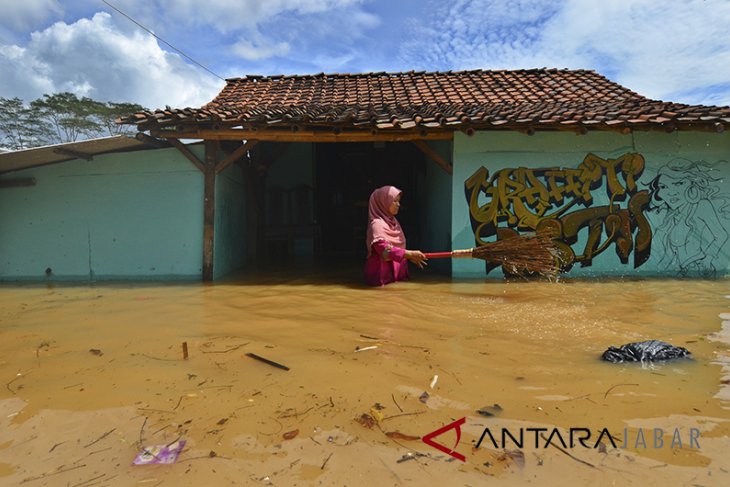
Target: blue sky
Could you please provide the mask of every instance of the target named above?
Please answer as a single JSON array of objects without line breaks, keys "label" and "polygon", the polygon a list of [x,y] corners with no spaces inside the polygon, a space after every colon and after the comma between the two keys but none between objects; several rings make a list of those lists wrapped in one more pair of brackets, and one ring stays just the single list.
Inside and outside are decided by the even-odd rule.
[{"label": "blue sky", "polygon": [[[223,78],[257,74],[297,74],[419,70],[512,69],[543,67],[592,69],[649,98],[695,104],[730,105],[730,0],[471,0],[107,0]],[[0,96],[31,100],[45,93],[67,91],[101,100],[138,102],[150,108],[199,106],[212,99],[225,83],[164,45],[99,0],[0,0]]]}]

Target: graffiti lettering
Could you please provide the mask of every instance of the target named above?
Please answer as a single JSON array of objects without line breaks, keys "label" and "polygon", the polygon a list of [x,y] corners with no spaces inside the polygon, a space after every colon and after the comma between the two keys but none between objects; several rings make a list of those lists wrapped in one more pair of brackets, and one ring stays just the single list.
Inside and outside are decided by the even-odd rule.
[{"label": "graffiti lettering", "polygon": [[[557,242],[565,272],[577,261],[584,266],[591,265],[593,258],[601,254],[612,244],[621,262],[627,263],[630,255],[634,251],[634,266],[638,267],[648,259],[651,243],[651,229],[644,213],[649,204],[648,191],[637,191],[636,180],[644,170],[644,158],[640,154],[628,153],[614,159],[604,159],[589,153],[577,168],[553,168],[531,169],[522,167],[500,169],[490,179],[488,170],[481,166],[465,183],[466,198],[469,203],[471,221],[477,245],[482,245],[491,237],[504,238],[518,230],[546,232],[552,235]],[[589,230],[582,254],[576,255],[572,248],[582,228]],[[604,185],[609,204],[594,207],[594,192]],[[569,212],[576,204],[585,207]],[[629,198],[625,209],[619,205]],[[506,228],[499,228],[499,223],[506,224]]]}]

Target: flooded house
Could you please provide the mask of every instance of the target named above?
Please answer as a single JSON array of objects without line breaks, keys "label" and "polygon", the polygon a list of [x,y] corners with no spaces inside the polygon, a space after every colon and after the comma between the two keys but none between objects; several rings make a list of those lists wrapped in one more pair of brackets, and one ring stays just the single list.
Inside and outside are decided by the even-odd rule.
[{"label": "flooded house", "polygon": [[[116,137],[0,154],[0,280],[217,279],[235,271],[245,272],[265,262],[343,262],[357,267],[363,262],[368,197],[374,188],[391,183],[404,191],[401,221],[412,248],[435,251],[472,247],[519,234],[545,231],[559,246],[562,273],[568,276],[630,276],[711,277],[729,274],[730,189],[725,179],[730,173],[730,107],[699,106],[648,99],[590,70],[531,69],[517,70],[251,76],[231,79],[211,102],[199,108],[167,109],[133,114],[119,122],[137,126],[137,138]],[[434,262],[430,270],[461,278],[500,277],[502,271],[476,259]]]},{"label": "flooded house", "polygon": [[[139,129],[136,137],[118,136],[0,154],[0,428],[0,485],[300,485],[483,484],[487,479],[501,485],[586,485],[632,481],[644,485],[730,485],[730,321],[727,279],[675,279],[728,275],[728,174],[730,108],[685,105],[646,99],[593,71],[541,70],[249,77],[229,80],[220,94],[204,107],[136,113],[121,121]],[[476,259],[433,260],[409,282],[369,289],[361,283],[368,196],[374,188],[388,183],[403,189],[401,221],[411,248],[434,251],[472,247],[522,234],[545,233],[555,240],[565,280],[502,279],[503,270]],[[607,348],[655,338],[688,349],[693,358],[659,363],[610,363],[600,359]]]}]

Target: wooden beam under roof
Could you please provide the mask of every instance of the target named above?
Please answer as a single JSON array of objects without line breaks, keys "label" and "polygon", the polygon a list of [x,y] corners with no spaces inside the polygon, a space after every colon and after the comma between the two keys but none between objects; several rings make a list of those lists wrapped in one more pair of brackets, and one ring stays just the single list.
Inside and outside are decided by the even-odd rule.
[{"label": "wooden beam under roof", "polygon": [[234,140],[247,140],[291,142],[373,142],[377,141],[390,142],[405,142],[415,140],[452,140],[454,134],[450,131],[444,131],[434,132],[417,130],[413,131],[374,131],[370,130],[356,131],[326,131],[302,130],[294,132],[287,130],[261,129],[257,130],[241,129],[200,129],[179,131],[159,130],[151,130],[151,136],[167,139],[171,141],[177,139]]},{"label": "wooden beam under roof", "polygon": [[436,151],[428,145],[425,141],[421,140],[413,140],[412,143],[428,157],[432,160],[448,173],[449,175],[453,175],[453,166],[447,161]]},{"label": "wooden beam under roof", "polygon": [[203,162],[193,153],[183,143],[176,139],[169,139],[169,142],[176,148],[202,172],[205,172],[205,163]]},{"label": "wooden beam under roof", "polygon": [[78,151],[63,147],[58,147],[53,149],[53,152],[57,154],[85,160],[89,161],[93,160],[93,155],[79,151]]},{"label": "wooden beam under roof", "polygon": [[258,140],[248,140],[238,147],[234,152],[229,155],[222,161],[217,164],[215,170],[216,174],[220,173],[232,164],[238,160],[249,150],[255,146],[258,142]]},{"label": "wooden beam under roof", "polygon": [[0,188],[12,188],[17,187],[36,186],[36,178],[14,178],[12,179],[0,179]]}]

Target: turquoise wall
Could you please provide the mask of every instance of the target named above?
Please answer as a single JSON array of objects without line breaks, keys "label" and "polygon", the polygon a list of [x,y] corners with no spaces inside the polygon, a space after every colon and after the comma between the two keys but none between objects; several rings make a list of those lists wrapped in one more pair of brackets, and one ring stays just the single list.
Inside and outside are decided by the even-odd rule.
[{"label": "turquoise wall", "polygon": [[[606,208],[622,218],[623,255],[619,255],[614,224],[599,216],[577,230],[575,241],[566,242],[576,259],[566,276],[647,275],[704,277],[730,274],[730,187],[730,134],[691,132],[637,132],[628,136],[598,131],[579,136],[568,133],[539,132],[533,136],[506,132],[478,132],[471,137],[456,132],[453,144],[442,142],[429,143],[447,160],[453,159],[454,175],[450,176],[429,159],[423,182],[426,189],[421,226],[424,251],[475,246],[474,228],[465,183],[483,167],[488,171],[483,187],[491,192],[480,191],[474,208],[486,208],[493,204],[492,195],[507,192],[500,206],[501,215],[541,218],[562,211],[559,217]],[[92,161],[77,160],[5,174],[3,179],[35,177],[36,186],[0,189],[0,280],[46,280],[45,270],[50,267],[52,280],[200,278],[202,270],[203,175],[174,148],[96,156]],[[241,169],[234,165],[218,176],[216,188],[215,278],[243,267],[245,252],[245,207]],[[527,188],[550,187],[543,169],[556,168],[560,174],[576,174],[590,166],[594,171],[589,201],[574,197],[577,190],[565,191],[566,181],[554,182],[565,199],[558,201],[554,193],[530,203],[518,191],[499,189],[498,182],[514,183],[517,173],[534,178]],[[288,189],[302,183],[313,185],[311,144],[289,144],[270,167],[266,185]],[[454,277],[486,277],[484,262],[478,260],[450,260]],[[650,230],[649,250],[638,260],[639,224],[642,219]],[[292,242],[294,254],[311,254],[312,238],[302,238]],[[629,173],[639,159],[643,168],[631,188]],[[626,194],[610,200],[609,179]],[[629,207],[642,191],[647,198],[639,209]],[[607,166],[586,163],[589,153]],[[202,159],[202,145],[190,147]],[[589,243],[590,225],[597,240]],[[502,216],[497,227],[509,226]],[[488,276],[501,277],[498,268]],[[518,202],[529,204],[518,209]],[[609,166],[619,171],[614,176]]]},{"label": "turquoise wall", "polygon": [[[422,193],[425,201],[420,202],[423,206],[420,212],[421,218],[420,227],[423,233],[421,250],[425,252],[450,250],[451,246],[452,178],[447,172],[431,159],[426,158],[426,168],[425,181],[419,183],[427,189]],[[453,147],[451,141],[431,141],[427,144],[433,149],[446,161],[452,162]],[[429,262],[430,270],[446,274],[451,272],[451,259],[435,259]]]},{"label": "turquoise wall", "polygon": [[[622,218],[620,232],[603,218],[593,218],[596,242],[589,243],[589,225],[581,227],[574,242],[567,242],[577,259],[565,276],[646,275],[708,277],[730,274],[730,244],[727,239],[730,217],[730,134],[680,131],[668,134],[661,132],[637,132],[627,135],[599,131],[577,136],[568,132],[539,132],[532,136],[506,132],[478,132],[471,137],[456,132],[454,143],[454,162],[452,222],[453,248],[474,247],[475,237],[465,183],[483,166],[489,173],[484,183],[490,194],[480,189],[476,209],[497,208],[501,216],[498,227],[508,227],[507,218],[513,217],[515,225],[541,212],[543,217],[564,210],[558,216],[563,217],[582,210],[608,208]],[[547,192],[539,193],[531,190],[538,187],[550,189],[547,176],[536,169],[555,168],[574,170],[560,173],[575,175],[583,163],[583,170],[599,167],[589,190],[590,201],[574,197],[562,189],[563,201]],[[626,173],[620,172],[612,179],[611,171],[583,161],[591,153],[606,161],[627,155],[615,169],[638,167],[637,162],[643,160],[643,171],[635,177],[636,187],[630,190]],[[457,277],[483,277],[487,275],[484,263],[478,260],[465,259],[453,261],[453,275]],[[651,229],[650,251],[636,252],[646,235],[639,236],[639,224],[643,220]],[[516,191],[512,183],[519,178],[518,171],[504,172],[494,180],[497,170],[525,168],[521,173],[528,177],[524,192]],[[622,231],[625,238],[621,244],[631,252],[624,263],[617,253],[616,237]],[[648,200],[639,211],[628,209],[630,205],[641,201],[641,197],[630,198],[644,190]],[[624,197],[609,188],[609,179],[615,180]],[[586,248],[594,251],[591,259],[580,260],[587,255]],[[488,276],[501,276],[500,269],[495,269]],[[557,180],[556,187],[566,186],[566,181]],[[476,214],[478,222],[486,213]],[[609,194],[615,195],[612,207]],[[503,200],[491,197],[502,194]],[[529,202],[528,195],[538,196]],[[636,255],[644,255],[637,262]]]},{"label": "turquoise wall", "polygon": [[[36,186],[0,189],[0,280],[46,279],[45,270],[52,269],[52,279],[87,280],[91,279],[186,278],[198,279],[202,273],[203,181],[202,174],[174,148],[95,156],[92,161],[77,160],[5,174],[4,179],[32,177],[38,180]],[[200,148],[196,146],[195,151],[202,155]]]}]

